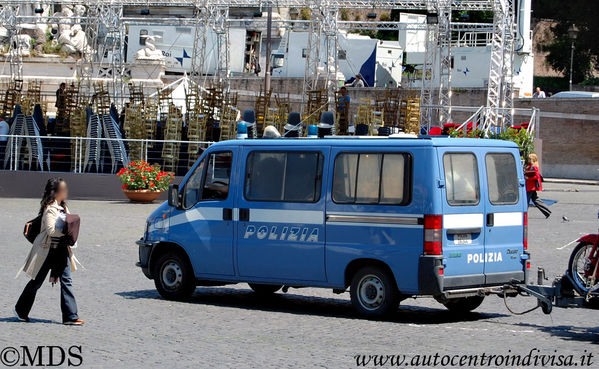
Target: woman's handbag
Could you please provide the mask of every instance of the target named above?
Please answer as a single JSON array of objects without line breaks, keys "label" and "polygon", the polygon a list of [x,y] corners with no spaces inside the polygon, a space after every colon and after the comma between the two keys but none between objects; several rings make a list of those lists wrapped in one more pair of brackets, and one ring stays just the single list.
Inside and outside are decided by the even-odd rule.
[{"label": "woman's handbag", "polygon": [[39,234],[41,230],[42,215],[38,215],[37,217],[29,221],[25,224],[23,233],[25,237],[29,242],[33,244],[35,239]]}]

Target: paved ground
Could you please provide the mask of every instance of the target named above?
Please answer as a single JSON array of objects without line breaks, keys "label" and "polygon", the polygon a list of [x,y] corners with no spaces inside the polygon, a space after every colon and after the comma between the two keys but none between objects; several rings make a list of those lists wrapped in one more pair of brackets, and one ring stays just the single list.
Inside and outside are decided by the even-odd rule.
[{"label": "paved ground", "polygon": [[[18,323],[10,311],[26,281],[25,276],[15,280],[14,275],[26,256],[28,245],[20,234],[23,224],[36,213],[38,204],[35,200],[1,199],[0,221],[4,235],[0,240],[1,259],[0,264],[0,348],[25,345],[34,350],[37,345],[82,346],[83,367],[121,367],[268,368],[301,367],[356,368],[355,354],[406,354],[410,359],[420,355],[488,354],[503,355],[514,353],[525,355],[533,348],[546,355],[573,354],[576,361],[586,352],[595,354],[593,367],[599,367],[599,311],[556,309],[550,317],[537,310],[525,316],[515,316],[508,313],[500,298],[489,297],[476,312],[465,318],[455,318],[432,299],[405,300],[392,320],[370,321],[357,318],[352,311],[348,294],[334,295],[330,290],[312,289],[290,290],[288,294],[279,294],[271,301],[263,301],[255,297],[245,285],[217,288],[199,288],[190,303],[169,302],[160,298],[153,285],[135,266],[138,252],[133,242],[141,235],[145,217],[157,205],[138,205],[121,202],[72,201],[70,206],[83,220],[78,256],[87,269],[74,273],[75,289],[81,316],[88,321],[84,327],[65,327],[60,324],[59,289],[46,284],[40,291],[32,313],[33,324]],[[599,186],[564,184],[549,184],[541,197],[559,201],[551,207],[555,214],[546,221],[535,208],[530,210],[530,248],[533,255],[533,270],[543,265],[551,278],[564,270],[575,239],[582,234],[596,231],[598,226]],[[519,298],[509,300],[514,309],[523,310],[534,305],[533,299]]]}]

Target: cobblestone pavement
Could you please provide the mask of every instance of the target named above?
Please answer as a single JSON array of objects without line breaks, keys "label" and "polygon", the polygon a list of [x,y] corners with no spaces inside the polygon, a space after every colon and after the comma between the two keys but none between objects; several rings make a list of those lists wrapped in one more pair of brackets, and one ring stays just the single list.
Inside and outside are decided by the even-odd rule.
[{"label": "cobblestone pavement", "polygon": [[[152,367],[235,368],[271,368],[300,367],[356,368],[355,354],[405,354],[411,357],[428,354],[485,354],[503,355],[511,353],[526,355],[533,348],[545,354],[574,354],[576,360],[586,352],[596,355],[594,367],[599,367],[599,311],[576,309],[556,309],[550,317],[538,310],[523,316],[511,315],[498,297],[488,297],[476,313],[457,319],[431,298],[412,299],[402,302],[398,312],[391,320],[371,321],[355,317],[349,301],[349,294],[335,295],[329,290],[308,288],[291,290],[270,300],[262,300],[253,295],[245,284],[215,288],[199,288],[190,302],[170,302],[160,298],[153,285],[134,264],[137,260],[137,249],[133,242],[141,236],[145,218],[157,205],[142,205],[123,202],[72,201],[69,207],[83,219],[77,255],[86,268],[73,273],[74,286],[81,317],[88,321],[83,327],[67,327],[60,324],[59,288],[46,283],[40,290],[31,315],[33,324],[20,323],[12,316],[12,308],[26,282],[26,277],[14,278],[30,247],[20,233],[24,223],[36,214],[38,201],[30,199],[1,199],[0,222],[2,228],[0,272],[0,350],[8,346],[82,345],[83,367],[120,368]],[[598,229],[599,186],[548,184],[541,197],[559,201],[550,207],[555,214],[546,221],[536,209],[530,209],[530,247],[533,257],[533,272],[539,265],[546,268],[550,279],[564,270],[575,238]],[[524,310],[535,305],[534,299],[520,297],[508,301],[514,310]]]}]

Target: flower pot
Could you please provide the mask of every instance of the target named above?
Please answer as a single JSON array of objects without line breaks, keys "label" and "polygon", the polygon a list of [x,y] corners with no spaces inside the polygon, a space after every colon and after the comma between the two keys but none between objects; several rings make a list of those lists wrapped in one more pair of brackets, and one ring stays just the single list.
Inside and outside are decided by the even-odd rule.
[{"label": "flower pot", "polygon": [[144,203],[151,203],[157,199],[161,195],[162,191],[138,190],[128,190],[124,189],[123,191],[128,198],[131,202]]}]

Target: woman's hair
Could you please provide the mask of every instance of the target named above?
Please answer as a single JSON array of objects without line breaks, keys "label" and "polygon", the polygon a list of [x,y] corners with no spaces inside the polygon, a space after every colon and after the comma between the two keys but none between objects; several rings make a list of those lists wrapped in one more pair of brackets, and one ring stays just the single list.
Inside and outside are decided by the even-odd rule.
[{"label": "woman's hair", "polygon": [[531,164],[537,166],[538,166],[538,158],[536,154],[535,153],[531,153],[530,155],[529,153],[529,164]]},{"label": "woman's hair", "polygon": [[[47,181],[44,192],[42,197],[40,210],[39,214],[42,215],[46,208],[55,201],[57,192],[59,191],[59,185],[65,181],[61,178],[52,178]],[[59,204],[63,207],[67,206],[66,205],[65,201],[63,201]]]}]

